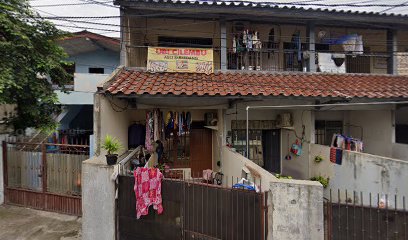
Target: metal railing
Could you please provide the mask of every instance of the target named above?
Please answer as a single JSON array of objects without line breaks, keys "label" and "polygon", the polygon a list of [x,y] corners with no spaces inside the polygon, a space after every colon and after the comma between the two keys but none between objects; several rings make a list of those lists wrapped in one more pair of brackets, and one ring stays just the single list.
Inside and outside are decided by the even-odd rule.
[{"label": "metal railing", "polygon": [[324,199],[325,233],[325,239],[329,240],[336,239],[379,239],[383,240],[388,239],[408,239],[408,212],[406,206],[405,196],[401,196],[384,194],[377,194],[357,192],[339,191],[341,190],[334,191],[330,190],[330,195],[328,199]]},{"label": "metal railing", "polygon": [[[307,66],[308,59],[312,53],[315,55],[316,70],[323,72],[350,73],[387,73],[388,61],[390,54],[385,52],[373,52],[367,51],[362,54],[358,54],[347,52],[323,50],[317,50],[313,52],[304,49],[303,44],[301,50],[289,48],[283,48],[276,43],[270,46],[263,44],[262,48],[230,48],[226,49],[227,55],[227,60],[226,64],[228,70],[261,71],[277,71],[304,72],[308,71]],[[129,62],[130,66],[135,67],[146,67],[147,57],[147,46],[128,46]],[[220,69],[221,63],[221,51],[219,47],[213,47],[214,55],[213,61],[215,70]],[[320,69],[319,64],[323,63],[324,60],[326,65],[330,64],[332,69]],[[331,55],[326,59],[319,59],[319,53]]]}]

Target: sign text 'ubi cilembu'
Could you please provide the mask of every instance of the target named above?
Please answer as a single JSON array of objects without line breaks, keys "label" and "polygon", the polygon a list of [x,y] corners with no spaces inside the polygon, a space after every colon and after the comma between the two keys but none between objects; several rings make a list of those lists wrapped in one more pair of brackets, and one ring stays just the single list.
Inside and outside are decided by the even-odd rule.
[{"label": "sign text 'ubi cilembu'", "polygon": [[148,47],[148,53],[147,70],[153,72],[178,72],[201,73],[210,74],[214,72],[213,59],[213,49],[195,48],[178,48],[156,47]]}]

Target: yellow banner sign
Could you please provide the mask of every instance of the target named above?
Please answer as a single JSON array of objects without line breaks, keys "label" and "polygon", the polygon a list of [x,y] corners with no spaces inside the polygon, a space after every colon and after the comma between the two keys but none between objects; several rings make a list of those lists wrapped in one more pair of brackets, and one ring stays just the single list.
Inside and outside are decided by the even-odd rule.
[{"label": "yellow banner sign", "polygon": [[214,72],[213,59],[213,49],[195,48],[178,48],[156,47],[148,47],[148,53],[147,70],[153,72],[178,72],[201,73],[210,74]]}]

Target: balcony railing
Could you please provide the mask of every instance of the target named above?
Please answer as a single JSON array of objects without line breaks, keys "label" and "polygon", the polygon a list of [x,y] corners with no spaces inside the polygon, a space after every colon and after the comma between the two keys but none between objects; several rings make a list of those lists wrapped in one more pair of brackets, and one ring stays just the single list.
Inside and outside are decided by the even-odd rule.
[{"label": "balcony railing", "polygon": [[[301,51],[294,49],[283,49],[277,44],[272,44],[271,48],[262,47],[262,48],[243,49],[231,48],[227,49],[227,58],[226,66],[228,70],[247,71],[277,71],[304,72],[308,71],[308,63],[312,53],[315,55],[315,69],[319,72],[342,73],[366,73],[387,74],[388,61],[391,56],[387,53],[381,53],[365,52],[361,54],[345,52],[334,52],[318,50],[311,52],[304,49],[304,44]],[[130,59],[129,66],[134,67],[146,67],[147,57],[147,47],[131,47],[131,49],[128,48],[128,55]],[[215,70],[219,70],[221,65],[221,50],[218,48],[214,48],[214,64]],[[408,59],[408,55],[403,56]]]}]

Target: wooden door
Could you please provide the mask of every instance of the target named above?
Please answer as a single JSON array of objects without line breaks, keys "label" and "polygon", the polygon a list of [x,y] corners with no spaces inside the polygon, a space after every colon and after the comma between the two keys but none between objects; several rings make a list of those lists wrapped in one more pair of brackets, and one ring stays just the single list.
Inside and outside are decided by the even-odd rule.
[{"label": "wooden door", "polygon": [[210,129],[192,129],[190,134],[190,164],[193,177],[198,176],[202,176],[202,171],[206,169],[212,169],[212,133]]}]

